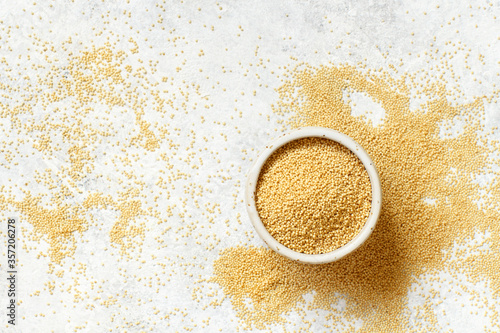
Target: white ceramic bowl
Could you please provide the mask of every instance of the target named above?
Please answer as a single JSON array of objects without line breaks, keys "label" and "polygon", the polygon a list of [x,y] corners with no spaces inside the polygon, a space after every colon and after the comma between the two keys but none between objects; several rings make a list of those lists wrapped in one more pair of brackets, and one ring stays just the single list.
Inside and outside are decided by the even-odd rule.
[{"label": "white ceramic bowl", "polygon": [[[258,234],[271,249],[278,253],[295,261],[312,264],[318,264],[332,262],[340,259],[360,247],[370,235],[374,229],[380,214],[382,202],[382,197],[380,179],[377,171],[372,160],[363,148],[351,138],[346,135],[331,129],[319,127],[303,127],[283,135],[266,147],[250,169],[247,180],[245,196],[246,206],[250,219]],[[322,254],[306,254],[295,251],[286,247],[273,238],[267,230],[261,220],[255,205],[255,195],[257,182],[262,168],[268,158],[279,148],[288,142],[307,137],[315,137],[326,138],[337,142],[348,148],[360,159],[367,171],[370,179],[372,191],[372,202],[369,216],[365,224],[359,233],[349,242],[345,245],[333,251]]]}]

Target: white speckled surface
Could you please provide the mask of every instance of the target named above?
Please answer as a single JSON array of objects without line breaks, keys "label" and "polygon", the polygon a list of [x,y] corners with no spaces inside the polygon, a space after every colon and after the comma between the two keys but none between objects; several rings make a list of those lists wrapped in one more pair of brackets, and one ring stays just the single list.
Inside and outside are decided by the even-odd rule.
[{"label": "white speckled surface", "polygon": [[[121,247],[111,242],[109,234],[119,216],[117,209],[96,209],[88,213],[88,230],[75,234],[76,254],[55,265],[45,254],[50,249],[46,238],[32,240],[33,226],[21,217],[18,298],[20,304],[16,328],[7,327],[3,309],[1,313],[0,331],[13,332],[170,332],[190,330],[197,332],[235,332],[239,326],[235,313],[217,285],[197,282],[212,277],[212,264],[220,251],[228,246],[263,243],[254,233],[242,203],[246,172],[260,149],[288,127],[270,109],[277,100],[275,89],[281,85],[284,68],[303,61],[314,65],[364,62],[368,68],[389,70],[392,64],[401,72],[431,71],[441,65],[435,55],[449,52],[449,89],[460,85],[464,100],[498,90],[500,45],[499,34],[500,6],[498,2],[478,1],[469,6],[467,1],[378,2],[374,1],[192,1],[156,3],[152,1],[3,1],[0,5],[0,100],[2,109],[33,102],[26,93],[29,81],[41,88],[38,95],[48,90],[39,80],[49,79],[54,67],[63,72],[73,55],[108,44],[114,52],[123,51],[126,56],[122,66],[130,65],[135,73],[145,68],[142,80],[127,79],[131,86],[107,83],[122,98],[126,91],[135,93],[137,103],[111,107],[102,100],[89,104],[95,111],[74,125],[97,131],[112,129],[113,135],[86,148],[94,158],[92,171],[74,183],[69,182],[63,170],[72,166],[65,152],[76,139],[66,140],[58,127],[48,131],[53,145],[60,144],[61,150],[49,153],[32,148],[40,139],[40,131],[27,131],[24,125],[41,122],[58,108],[67,108],[68,119],[56,117],[58,122],[70,122],[74,96],[49,104],[33,103],[33,114],[21,114],[19,125],[4,115],[0,119],[0,141],[17,151],[12,159],[3,152],[0,157],[0,185],[18,200],[22,200],[24,190],[48,194],[45,199],[61,194],[61,187],[67,186],[72,195],[61,197],[69,205],[81,204],[89,193],[100,192],[117,198],[125,190],[141,186],[142,190],[137,197],[143,208],[158,211],[159,219],[144,214],[136,217],[129,225],[145,228],[144,235],[131,238],[132,247],[122,253]],[[487,311],[471,299],[471,294],[450,287],[446,301],[436,306],[438,331],[481,332],[491,323]],[[144,108],[143,118],[158,136],[161,127],[169,133],[153,153],[139,147],[128,148],[129,163],[124,163],[121,144],[140,134],[134,111],[139,105]],[[372,100],[352,95],[355,114],[362,114],[370,108],[375,126],[383,121],[383,109],[373,106]],[[410,305],[423,304],[422,294],[429,294],[433,284],[429,282],[410,294]],[[155,110],[154,91],[171,102],[164,116]],[[486,105],[488,124],[500,123],[500,113],[496,105]],[[167,197],[158,184],[159,177],[172,177],[174,173],[188,175],[166,183],[171,197]],[[324,313],[310,312],[308,319],[316,319],[311,331],[321,332]],[[55,187],[37,181],[37,172],[49,170]],[[158,157],[173,152],[171,144],[179,148],[170,161],[174,166],[171,171]],[[486,284],[468,286],[487,299],[492,292]],[[297,329],[303,324],[296,313],[289,313],[290,329]],[[205,190],[196,203],[187,193],[200,191],[194,184],[201,184]],[[5,282],[5,249],[3,245],[0,278]],[[5,309],[5,287],[2,283],[0,308]],[[469,54],[466,64],[463,52],[454,53],[462,45]],[[20,88],[17,92],[6,92],[5,85]],[[424,102],[415,94],[413,108]],[[222,301],[219,307],[208,306],[214,299]],[[190,159],[189,150],[197,151],[195,159]],[[171,216],[165,212],[168,206],[173,207]],[[412,320],[419,321],[415,313],[409,313]],[[5,241],[4,216],[1,233]],[[216,207],[211,213],[206,207]]]}]

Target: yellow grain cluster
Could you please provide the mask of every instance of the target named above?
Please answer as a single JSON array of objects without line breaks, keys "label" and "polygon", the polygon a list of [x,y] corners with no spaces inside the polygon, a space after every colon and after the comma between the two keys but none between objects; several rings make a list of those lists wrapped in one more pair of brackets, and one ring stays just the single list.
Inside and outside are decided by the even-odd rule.
[{"label": "yellow grain cluster", "polygon": [[263,223],[272,236],[279,242],[290,249],[307,254],[318,254],[332,251],[346,244],[358,234],[367,220],[371,206],[371,186],[368,174],[359,158],[346,147],[329,139],[312,137],[295,140],[282,146],[271,155],[264,165],[259,176],[256,191],[256,206]]},{"label": "yellow grain cluster", "polygon": [[[453,94],[431,80],[422,90],[422,95],[429,101],[416,110],[410,110],[411,88],[419,85],[410,74],[394,81],[388,73],[366,73],[349,66],[315,68],[305,65],[288,72],[289,80],[279,89],[280,97],[275,111],[282,115],[291,114],[291,126],[322,126],[345,133],[364,147],[377,166],[385,201],[376,228],[363,247],[339,261],[323,265],[309,265],[293,262],[265,248],[239,247],[225,249],[214,265],[215,280],[229,296],[241,321],[250,327],[269,328],[272,323],[286,322],[284,315],[292,311],[298,312],[306,324],[303,294],[314,293],[314,300],[307,308],[328,310],[323,330],[328,331],[344,327],[348,332],[355,329],[345,324],[361,319],[364,332],[393,332],[426,330],[421,324],[436,319],[427,311],[417,324],[409,319],[408,294],[413,286],[420,286],[425,276],[431,276],[438,289],[450,284],[438,274],[445,269],[460,283],[459,274],[465,274],[468,284],[486,280],[493,293],[493,297],[485,300],[485,304],[498,304],[500,293],[499,265],[500,237],[499,190],[497,180],[481,186],[476,177],[488,173],[497,179],[500,175],[490,154],[497,148],[498,143],[486,141],[480,134],[484,128],[478,120],[484,115],[484,103],[494,101],[494,96],[479,96],[467,103],[458,104]],[[384,124],[374,127],[366,118],[353,116],[349,93],[364,93],[385,109]],[[440,136],[441,128],[455,119],[464,119],[464,128],[458,135]],[[479,233],[488,233],[488,251],[473,250],[465,245]],[[488,307],[492,327],[500,329],[498,312],[492,307]],[[460,243],[466,250],[454,253],[452,248]],[[346,308],[340,312],[338,303],[342,298]],[[485,240],[473,248],[486,246]]]}]

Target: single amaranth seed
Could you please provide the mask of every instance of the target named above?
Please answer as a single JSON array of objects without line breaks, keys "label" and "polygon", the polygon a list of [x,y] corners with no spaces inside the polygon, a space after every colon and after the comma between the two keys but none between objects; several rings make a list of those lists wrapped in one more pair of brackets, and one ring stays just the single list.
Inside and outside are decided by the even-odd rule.
[{"label": "single amaranth seed", "polygon": [[311,137],[292,141],[277,149],[268,159],[261,170],[256,189],[256,206],[263,223],[272,236],[281,244],[295,251],[308,254],[318,254],[330,252],[345,245],[359,233],[368,218],[371,206],[371,185],[367,171],[357,156],[346,147],[330,139]]}]

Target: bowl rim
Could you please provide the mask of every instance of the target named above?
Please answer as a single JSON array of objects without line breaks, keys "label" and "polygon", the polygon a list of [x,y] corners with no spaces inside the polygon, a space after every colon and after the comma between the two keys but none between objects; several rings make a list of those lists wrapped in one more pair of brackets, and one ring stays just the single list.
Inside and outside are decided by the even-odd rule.
[{"label": "bowl rim", "polygon": [[[245,206],[251,221],[258,234],[265,243],[274,251],[292,260],[299,262],[313,264],[319,264],[331,262],[341,259],[361,246],[371,234],[374,229],[380,214],[382,203],[382,195],[380,179],[378,172],[372,160],[368,154],[358,143],[348,136],[342,133],[332,129],[321,127],[300,127],[282,135],[265,147],[251,167],[248,174],[245,191]],[[313,137],[326,138],[339,143],[351,150],[362,162],[369,175],[372,191],[372,203],[368,219],[363,227],[360,231],[353,239],[343,246],[330,252],[322,254],[307,254],[298,252],[286,247],[273,238],[266,228],[261,220],[256,207],[255,201],[256,187],[259,175],[263,166],[267,160],[276,150],[289,142],[308,137]]]}]

